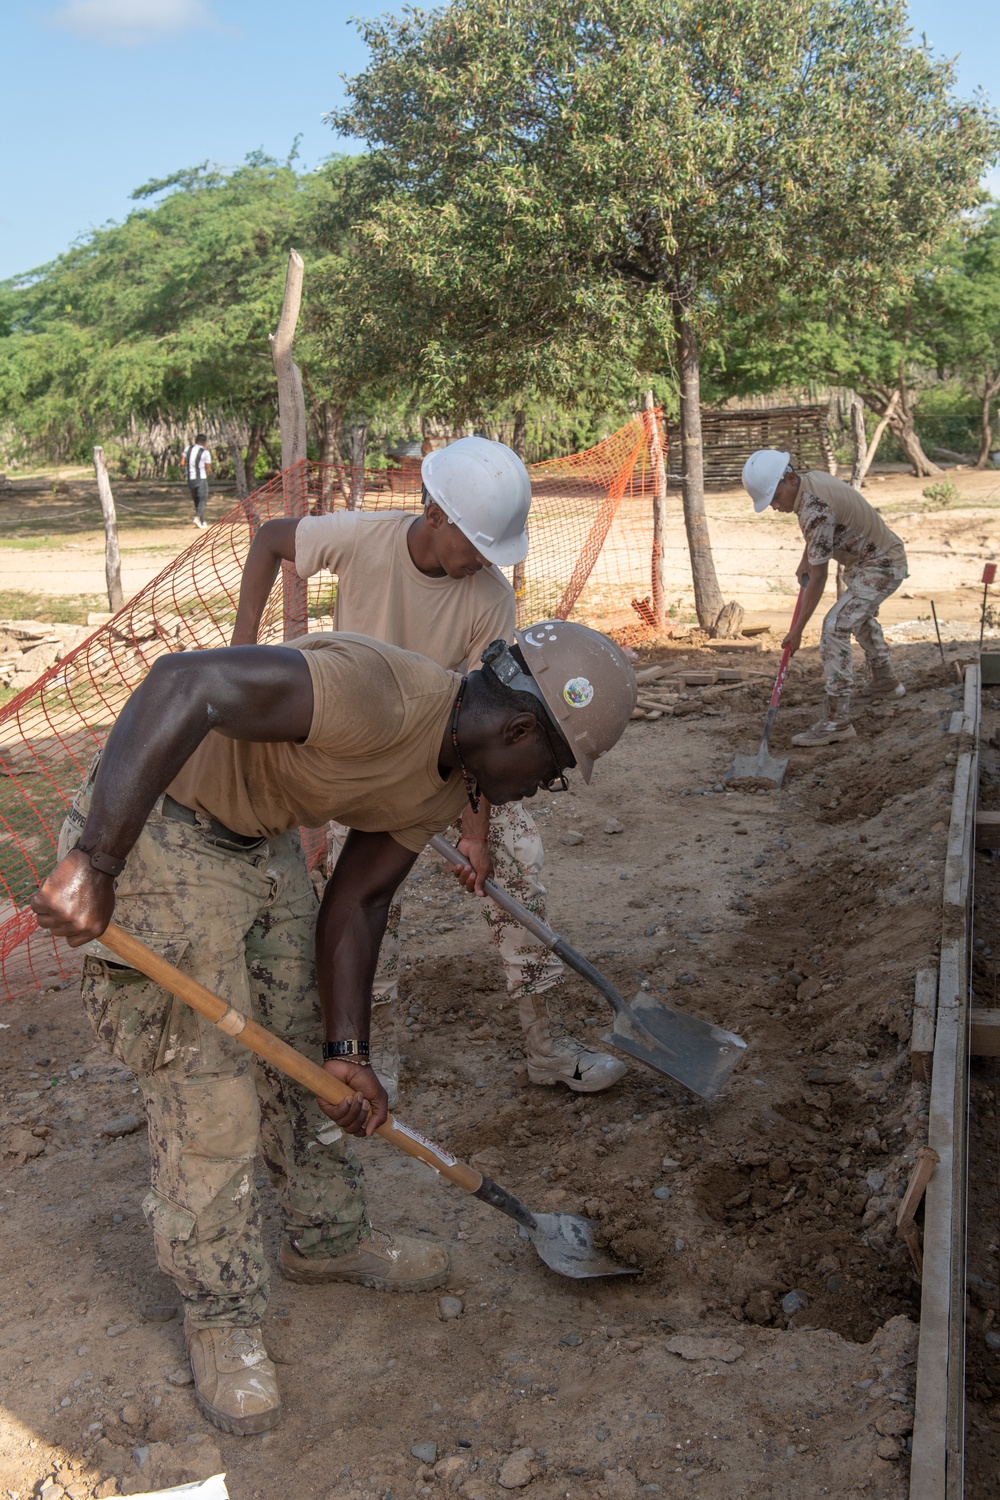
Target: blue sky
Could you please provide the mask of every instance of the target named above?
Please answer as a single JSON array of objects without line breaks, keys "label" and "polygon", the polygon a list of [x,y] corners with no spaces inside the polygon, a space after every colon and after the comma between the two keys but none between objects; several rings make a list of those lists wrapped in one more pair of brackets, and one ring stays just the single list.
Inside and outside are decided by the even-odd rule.
[{"label": "blue sky", "polygon": [[[133,187],[206,159],[229,167],[258,147],[283,159],[300,133],[300,161],[311,166],[346,142],[339,142],[320,117],[343,97],[339,74],[361,71],[366,51],[350,18],[396,8],[385,0],[72,0],[4,0],[2,30],[4,73],[0,104],[0,278],[23,272],[52,258],[89,229],[127,214]],[[980,86],[1000,105],[1000,4],[992,0],[913,0],[911,19],[941,53],[958,56],[961,92]]]}]

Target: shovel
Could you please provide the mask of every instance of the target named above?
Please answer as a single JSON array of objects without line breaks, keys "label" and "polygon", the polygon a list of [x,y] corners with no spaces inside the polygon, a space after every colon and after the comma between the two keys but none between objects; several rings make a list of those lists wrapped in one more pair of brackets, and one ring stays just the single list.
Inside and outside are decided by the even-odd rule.
[{"label": "shovel", "polygon": [[[747,1045],[737,1034],[669,1007],[641,990],[629,1005],[607,978],[555,931],[490,879],[484,885],[488,896],[598,991],[610,1003],[616,1017],[612,1031],[602,1040],[686,1087],[703,1099],[714,1099],[721,1092]],[[431,847],[453,866],[470,864],[441,834],[431,838]]]},{"label": "shovel", "polygon": [[[792,653],[790,645],[783,652],[774,688],[772,693],[766,718],[762,740],[757,755],[737,755],[732,766],[725,776],[724,780],[744,779],[769,780],[774,782],[775,787],[780,787],[788,764],[788,757],[778,758],[770,755],[768,747]],[[800,584],[800,591],[793,615],[790,629],[794,630],[801,610],[808,579],[807,573]]]},{"label": "shovel", "polygon": [[[534,1213],[513,1194],[391,1115],[376,1133],[472,1195],[515,1220],[524,1236],[531,1240],[544,1263],[559,1274],[576,1279],[639,1274],[640,1268],[623,1266],[593,1242],[597,1221],[567,1213]],[[240,1043],[326,1101],[341,1104],[355,1092],[335,1076],[232,1007],[193,978],[185,974],[112,922],[99,940],[101,945],[132,968],[138,969]]]}]

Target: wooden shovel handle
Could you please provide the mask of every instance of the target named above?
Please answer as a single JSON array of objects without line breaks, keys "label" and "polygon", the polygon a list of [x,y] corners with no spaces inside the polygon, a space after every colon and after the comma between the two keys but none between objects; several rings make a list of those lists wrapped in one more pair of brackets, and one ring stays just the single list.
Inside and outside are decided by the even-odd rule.
[{"label": "wooden shovel handle", "polygon": [[[354,1091],[332,1074],[231,1006],[192,977],[185,974],[115,923],[111,923],[99,941],[128,965],[139,970],[240,1043],[327,1102],[338,1104],[353,1096]],[[476,1193],[483,1184],[483,1175],[390,1114],[388,1121],[375,1132],[412,1157],[418,1159],[467,1192]]]}]

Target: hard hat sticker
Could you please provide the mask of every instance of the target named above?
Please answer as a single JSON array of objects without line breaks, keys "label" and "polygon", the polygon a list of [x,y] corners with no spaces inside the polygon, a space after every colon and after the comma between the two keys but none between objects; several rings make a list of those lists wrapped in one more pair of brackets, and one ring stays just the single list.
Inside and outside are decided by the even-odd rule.
[{"label": "hard hat sticker", "polygon": [[594,689],[591,683],[587,678],[581,676],[573,678],[566,682],[563,689],[563,696],[568,705],[575,708],[583,708],[590,704],[594,696]]}]

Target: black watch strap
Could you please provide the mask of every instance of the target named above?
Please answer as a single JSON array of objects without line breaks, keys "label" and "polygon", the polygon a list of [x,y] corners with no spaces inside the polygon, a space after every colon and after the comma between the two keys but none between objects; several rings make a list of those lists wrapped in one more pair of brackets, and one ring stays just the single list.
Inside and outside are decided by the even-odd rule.
[{"label": "black watch strap", "polygon": [[324,1041],[322,1049],[323,1060],[340,1059],[358,1061],[364,1063],[368,1063],[370,1059],[370,1043],[366,1041],[351,1039],[352,1040]]},{"label": "black watch strap", "polygon": [[121,874],[126,865],[126,859],[117,858],[99,850],[88,850],[84,849],[81,851],[88,855],[92,867],[100,872],[115,878]]}]

